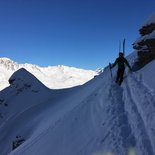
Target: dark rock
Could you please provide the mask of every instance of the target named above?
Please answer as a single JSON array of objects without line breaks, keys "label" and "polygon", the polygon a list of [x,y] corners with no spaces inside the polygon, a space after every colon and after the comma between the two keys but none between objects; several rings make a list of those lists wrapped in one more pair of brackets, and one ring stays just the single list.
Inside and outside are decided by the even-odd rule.
[{"label": "dark rock", "polygon": [[151,23],[143,26],[142,27],[139,31],[141,36],[142,37],[137,40],[139,41],[137,41],[133,44],[133,48],[136,49],[138,57],[137,61],[135,62],[134,66],[139,69],[143,67],[150,62],[155,59],[155,23]]}]

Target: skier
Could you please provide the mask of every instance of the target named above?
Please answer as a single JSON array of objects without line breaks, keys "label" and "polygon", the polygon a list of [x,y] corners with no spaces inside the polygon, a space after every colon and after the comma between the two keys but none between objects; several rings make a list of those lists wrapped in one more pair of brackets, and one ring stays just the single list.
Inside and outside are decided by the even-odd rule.
[{"label": "skier", "polygon": [[124,54],[121,52],[119,52],[119,57],[115,60],[114,64],[110,65],[110,69],[111,69],[116,66],[117,63],[118,67],[116,81],[115,82],[119,84],[120,86],[123,81],[123,78],[125,69],[125,65],[127,65],[130,70],[131,71],[132,71],[131,67],[128,62],[124,57]]}]

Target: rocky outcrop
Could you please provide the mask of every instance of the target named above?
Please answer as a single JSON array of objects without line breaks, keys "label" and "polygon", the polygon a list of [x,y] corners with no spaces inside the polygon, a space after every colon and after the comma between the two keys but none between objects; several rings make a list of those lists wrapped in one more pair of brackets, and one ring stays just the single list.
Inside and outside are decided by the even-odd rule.
[{"label": "rocky outcrop", "polygon": [[155,59],[155,15],[153,15],[140,29],[139,31],[140,35],[141,35],[139,39],[138,39],[134,42],[133,47],[137,52],[138,56],[138,58],[135,64],[135,66],[138,66],[138,68],[141,68],[151,61]]},{"label": "rocky outcrop", "polygon": [[149,34],[154,31],[152,30],[155,30],[155,23],[150,23],[152,24],[142,26],[142,27],[139,31],[142,36]]}]

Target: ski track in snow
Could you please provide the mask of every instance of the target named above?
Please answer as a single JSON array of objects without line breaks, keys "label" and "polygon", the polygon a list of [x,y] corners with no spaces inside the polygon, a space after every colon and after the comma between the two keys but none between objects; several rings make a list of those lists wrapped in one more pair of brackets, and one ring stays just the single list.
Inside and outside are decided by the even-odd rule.
[{"label": "ski track in snow", "polygon": [[[154,114],[155,108],[153,104],[152,106],[152,100],[155,104],[155,99],[154,95],[152,95],[151,91],[146,87],[141,78],[139,82],[138,80],[134,75],[134,73],[132,73],[127,79],[125,82],[124,87],[124,98],[128,99],[129,102],[126,103],[126,109],[128,112],[128,117],[130,118],[130,122],[132,127],[132,129],[135,135],[138,147],[138,152],[141,152],[141,155],[154,155],[155,149],[154,151],[155,141],[153,142],[151,137],[155,134],[148,131],[151,129],[148,127],[152,126],[153,129],[152,116],[153,112]],[[150,122],[148,121],[150,118],[151,124],[149,124]],[[145,96],[142,96],[142,94],[145,94]],[[149,111],[146,109],[149,108]],[[140,132],[137,133],[137,130],[138,131]],[[152,112],[150,112],[151,109]]]},{"label": "ski track in snow", "polygon": [[[112,124],[111,129],[111,133],[114,138],[113,137],[113,141],[115,141],[115,147],[113,148],[117,148],[116,152],[119,154],[123,154],[123,155],[127,154],[129,147],[134,146],[134,138],[131,132],[131,130],[130,126],[126,112],[124,108],[123,93],[123,89],[116,84],[113,84],[111,88],[109,90],[110,101],[111,103],[109,109],[109,116],[112,115],[113,115],[112,120],[110,121]],[[119,129],[118,132],[114,131],[118,129]],[[115,133],[116,135],[113,134]]]}]

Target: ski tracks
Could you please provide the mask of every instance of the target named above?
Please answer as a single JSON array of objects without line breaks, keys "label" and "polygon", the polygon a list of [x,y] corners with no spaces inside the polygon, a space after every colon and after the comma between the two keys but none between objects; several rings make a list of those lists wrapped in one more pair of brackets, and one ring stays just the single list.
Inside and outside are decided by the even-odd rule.
[{"label": "ski tracks", "polygon": [[110,113],[108,114],[113,115],[113,122],[112,129],[113,133],[115,133],[114,137],[116,138],[116,144],[120,146],[116,147],[118,148],[117,152],[122,155],[126,155],[129,148],[136,146],[135,145],[135,139],[131,131],[132,131],[130,126],[128,118],[125,107],[125,104],[123,100],[123,89],[119,86],[116,84],[112,84],[111,88],[109,89],[109,93],[111,105],[110,109],[109,107]]},{"label": "ski tracks", "polygon": [[[92,122],[98,134],[98,140],[100,140],[103,150],[109,150],[109,148],[114,152],[122,155],[126,155],[129,148],[134,148],[136,152],[140,153],[140,155],[155,155],[155,141],[152,137],[154,136],[155,132],[155,126],[154,128],[155,121],[154,117],[155,111],[155,105],[152,103],[155,103],[155,96],[153,92],[147,87],[142,83],[142,79],[138,80],[133,74],[127,77],[124,81],[123,85],[120,87],[116,84],[112,83],[112,85],[109,83],[98,91],[98,100],[96,104],[92,104],[91,110],[92,112]],[[113,139],[110,142],[109,139]],[[102,122],[102,127],[100,126]]]},{"label": "ski tracks", "polygon": [[132,73],[126,80],[124,85],[123,86],[124,89],[123,96],[125,104],[125,108],[128,114],[128,115],[133,132],[137,140],[137,142],[136,147],[139,153],[140,151],[142,155],[154,155],[155,149],[154,151],[155,141],[152,137],[153,136],[155,132],[154,123],[155,123],[153,117],[154,117],[155,109],[154,105],[151,103],[155,103],[155,98],[150,91],[142,82],[142,80],[138,81],[138,79]]},{"label": "ski tracks", "polygon": [[93,125],[95,129],[98,136],[97,140],[98,140],[100,144],[100,148],[105,152],[111,151],[117,154],[122,155],[126,155],[129,148],[135,146],[135,138],[132,132],[129,122],[127,114],[124,107],[123,94],[123,89],[116,84],[110,84],[110,82],[108,83],[98,90],[98,100],[96,104],[92,104],[91,110],[92,122]]}]

